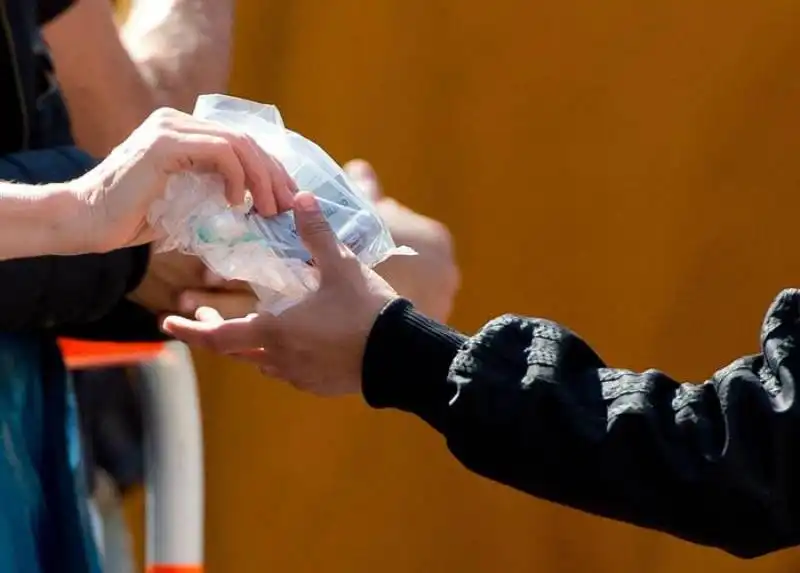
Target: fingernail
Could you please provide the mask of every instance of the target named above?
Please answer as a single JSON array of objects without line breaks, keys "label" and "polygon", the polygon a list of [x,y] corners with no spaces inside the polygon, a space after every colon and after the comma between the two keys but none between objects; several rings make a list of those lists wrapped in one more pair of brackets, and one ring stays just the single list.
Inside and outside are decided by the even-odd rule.
[{"label": "fingernail", "polygon": [[309,192],[301,192],[295,196],[295,207],[302,211],[309,213],[315,213],[319,211],[319,207],[315,196]]},{"label": "fingernail", "polygon": [[167,334],[171,334],[171,316],[162,316],[159,321],[159,326],[161,331]]}]

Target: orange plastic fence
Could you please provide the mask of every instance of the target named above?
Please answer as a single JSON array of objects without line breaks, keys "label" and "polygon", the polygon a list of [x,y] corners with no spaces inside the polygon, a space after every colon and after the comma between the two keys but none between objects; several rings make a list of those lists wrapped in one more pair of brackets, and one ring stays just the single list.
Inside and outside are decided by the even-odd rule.
[{"label": "orange plastic fence", "polygon": [[131,365],[154,359],[163,349],[165,343],[128,343],[92,342],[70,339],[60,339],[59,343],[67,365],[71,369],[81,369],[120,366]]},{"label": "orange plastic fence", "polygon": [[204,569],[201,565],[152,565],[148,568],[147,573],[202,573]]}]

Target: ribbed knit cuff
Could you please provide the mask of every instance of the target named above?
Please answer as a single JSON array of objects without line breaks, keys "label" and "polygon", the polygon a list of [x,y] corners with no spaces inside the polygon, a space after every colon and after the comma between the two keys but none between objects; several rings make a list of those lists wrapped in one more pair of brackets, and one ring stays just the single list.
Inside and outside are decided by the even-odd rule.
[{"label": "ribbed knit cuff", "polygon": [[447,380],[450,365],[466,339],[464,335],[436,322],[417,312],[408,300],[398,299],[388,304],[383,310],[374,324],[367,343],[363,364],[363,395],[368,404],[375,408],[396,408],[419,416],[435,427],[439,427],[442,420],[441,416],[456,393],[456,387]]}]

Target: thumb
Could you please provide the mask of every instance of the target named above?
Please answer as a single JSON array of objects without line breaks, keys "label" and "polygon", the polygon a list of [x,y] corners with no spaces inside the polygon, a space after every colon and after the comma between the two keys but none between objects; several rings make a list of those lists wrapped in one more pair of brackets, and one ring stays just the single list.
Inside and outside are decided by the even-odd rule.
[{"label": "thumb", "polygon": [[298,234],[313,258],[315,263],[323,272],[325,268],[336,264],[342,257],[338,239],[325,218],[316,197],[311,192],[299,192],[294,199],[294,213]]},{"label": "thumb", "polygon": [[268,329],[272,322],[271,318],[266,315],[252,315],[242,318],[223,320],[219,314],[210,309],[202,309],[198,314],[198,320],[192,320],[178,316],[168,316],[162,322],[161,327],[164,332],[190,345],[210,349],[216,352],[224,354],[235,353],[261,347],[269,337]]}]

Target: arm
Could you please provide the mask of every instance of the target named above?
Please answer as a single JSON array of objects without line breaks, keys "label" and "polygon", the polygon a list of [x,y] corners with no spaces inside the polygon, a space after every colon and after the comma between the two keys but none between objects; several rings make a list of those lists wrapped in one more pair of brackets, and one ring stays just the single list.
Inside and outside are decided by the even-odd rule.
[{"label": "arm", "polygon": [[233,0],[135,0],[131,12],[121,31],[115,25],[112,5],[108,0],[76,0],[75,5],[44,28],[45,38],[51,49],[57,75],[68,105],[76,138],[81,147],[98,156],[103,156],[124,139],[155,109],[164,105],[190,112],[198,94],[224,91],[228,82],[233,14]]},{"label": "arm", "polygon": [[88,206],[66,182],[76,179],[95,166],[96,160],[71,146],[45,150],[25,152],[3,156],[0,160],[0,260],[47,255],[72,255],[90,251],[89,228],[90,214]]},{"label": "arm", "polygon": [[19,268],[0,280],[0,288],[8,288],[0,296],[9,314],[0,318],[14,326],[0,326],[2,330],[53,328],[60,325],[81,324],[101,318],[140,282],[149,261],[149,248],[145,245],[159,233],[148,221],[148,211],[153,202],[163,198],[169,177],[192,168],[218,173],[225,181],[223,192],[229,204],[241,204],[245,198],[245,184],[251,190],[254,207],[265,216],[271,216],[291,204],[294,188],[288,174],[268,155],[241,134],[169,109],[154,114],[139,127],[130,138],[103,162],[87,172],[94,162],[87,155],[72,148],[28,152],[0,159],[0,180],[21,180],[33,185],[53,181],[73,181],[68,186],[87,206],[88,219],[84,226],[91,251],[106,255],[37,260],[25,259],[13,261]]},{"label": "arm", "polygon": [[54,184],[41,186],[18,184],[0,181],[0,261],[19,258],[52,254],[71,254],[82,250],[80,239],[82,232],[78,223],[83,206],[63,184]]},{"label": "arm", "polygon": [[0,259],[13,259],[0,261],[0,331],[27,331],[49,329],[73,336],[108,340],[161,339],[154,316],[131,303],[120,302],[141,280],[149,260],[149,248],[145,246],[118,250],[109,253],[74,256],[40,256],[48,254],[72,254],[85,250],[74,240],[82,236],[82,218],[74,215],[80,207],[73,206],[62,184],[48,184],[49,181],[70,180],[91,168],[95,161],[72,147],[8,155],[0,159],[0,180],[26,181],[26,184],[0,183]]},{"label": "arm", "polygon": [[800,444],[800,410],[793,378],[800,372],[800,349],[797,345],[800,290],[783,291],[769,310],[762,331],[762,354],[737,360],[701,385],[682,384],[655,370],[640,373],[608,368],[586,343],[560,325],[544,320],[506,316],[490,322],[475,337],[467,338],[423,317],[402,300],[389,304],[373,327],[364,358],[363,389],[366,400],[375,408],[397,408],[417,415],[446,437],[449,449],[465,466],[479,474],[545,499],[599,515],[666,532],[696,543],[717,547],[741,557],[752,557],[800,544],[800,465],[794,464]]},{"label": "arm", "polygon": [[298,234],[314,258],[320,286],[277,317],[267,313],[226,321],[212,309],[200,309],[195,320],[168,316],[162,327],[176,338],[257,364],[263,373],[286,380],[299,389],[330,397],[360,390],[374,408],[393,408],[417,415],[445,437],[450,450],[465,466],[484,476],[542,498],[599,515],[666,532],[697,543],[721,548],[738,556],[751,557],[800,544],[800,464],[795,464],[800,443],[800,410],[794,378],[800,371],[800,290],[782,291],[768,312],[761,331],[761,354],[738,360],[701,385],[682,384],[655,370],[638,373],[608,367],[586,343],[562,326],[546,320],[504,316],[489,323],[470,339],[421,315],[386,282],[343,249],[312,193],[296,193],[293,208]]}]

